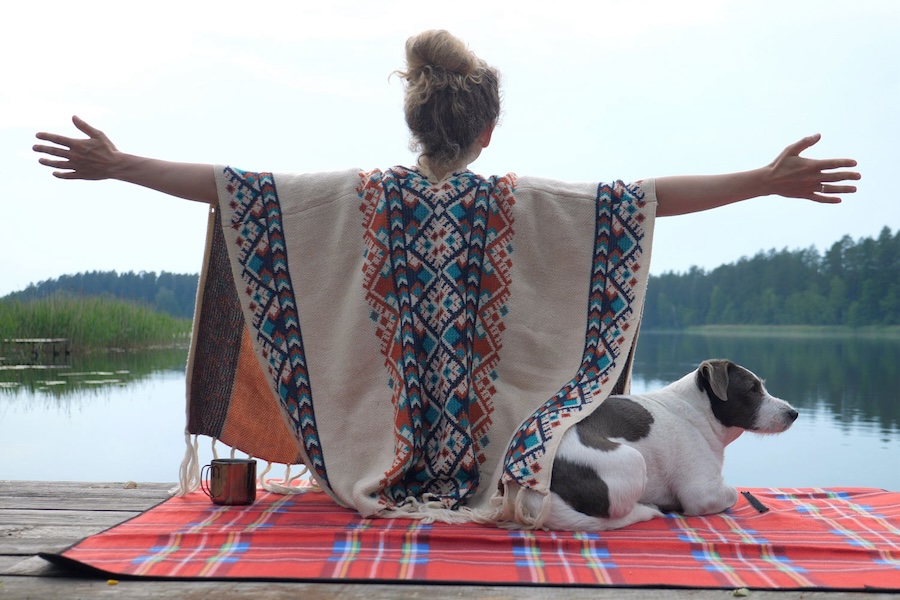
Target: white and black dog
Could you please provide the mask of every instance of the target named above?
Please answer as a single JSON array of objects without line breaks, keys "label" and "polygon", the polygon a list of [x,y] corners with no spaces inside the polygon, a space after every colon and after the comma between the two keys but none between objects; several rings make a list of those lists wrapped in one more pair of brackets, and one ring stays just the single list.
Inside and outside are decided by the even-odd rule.
[{"label": "white and black dog", "polygon": [[[725,447],[746,430],[766,434],[780,433],[788,429],[799,413],[786,402],[770,395],[759,378],[750,371],[727,360],[710,360],[702,363],[697,370],[660,390],[640,395],[608,397],[592,414],[565,432],[554,461],[551,482],[551,510],[543,526],[550,529],[573,530],[606,530],[622,527],[662,515],[661,511],[697,515],[721,512],[737,502],[737,491],[723,482],[722,471]],[[524,489],[526,506],[536,515],[543,499],[536,493]]]}]

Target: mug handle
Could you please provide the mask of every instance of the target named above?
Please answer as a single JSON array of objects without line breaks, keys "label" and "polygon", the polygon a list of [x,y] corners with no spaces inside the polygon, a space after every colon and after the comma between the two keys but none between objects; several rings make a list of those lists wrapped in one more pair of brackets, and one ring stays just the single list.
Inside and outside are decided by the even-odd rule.
[{"label": "mug handle", "polygon": [[204,493],[210,498],[212,498],[212,494],[210,489],[208,480],[208,476],[211,470],[212,464],[207,464],[201,468],[200,486]]}]

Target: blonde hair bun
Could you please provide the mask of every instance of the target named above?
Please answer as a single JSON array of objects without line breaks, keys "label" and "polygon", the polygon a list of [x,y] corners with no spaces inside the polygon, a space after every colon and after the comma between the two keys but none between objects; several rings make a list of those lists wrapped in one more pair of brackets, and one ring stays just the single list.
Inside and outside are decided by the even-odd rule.
[{"label": "blonde hair bun", "polygon": [[417,74],[438,68],[450,73],[465,76],[471,75],[478,68],[479,59],[461,40],[444,30],[429,30],[407,40],[406,45],[407,79]]},{"label": "blonde hair bun", "polygon": [[461,40],[444,30],[429,30],[408,39],[406,43],[406,70],[396,73],[406,80],[405,116],[413,137],[412,146],[436,166],[455,166],[470,153],[477,136],[498,119],[500,110],[499,72],[475,55]]}]

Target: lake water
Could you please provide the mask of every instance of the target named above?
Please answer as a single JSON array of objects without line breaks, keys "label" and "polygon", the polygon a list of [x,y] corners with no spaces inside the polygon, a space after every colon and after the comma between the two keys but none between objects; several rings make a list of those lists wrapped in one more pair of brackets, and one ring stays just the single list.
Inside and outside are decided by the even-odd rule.
[{"label": "lake water", "polygon": [[[746,434],[727,448],[724,474],[731,485],[750,487],[822,487],[855,486],[900,490],[900,341],[844,337],[796,338],[642,334],[635,359],[633,392],[659,388],[691,371],[705,358],[728,357],[766,378],[768,391],[794,404],[801,416],[789,431],[772,437]],[[135,354],[94,354],[85,359],[72,358],[56,368],[24,368],[0,362],[0,479],[175,482],[184,452],[184,367],[187,351],[182,348]],[[200,457],[204,464],[212,457],[211,442],[202,439]],[[220,445],[219,455],[226,455],[230,450]]]}]

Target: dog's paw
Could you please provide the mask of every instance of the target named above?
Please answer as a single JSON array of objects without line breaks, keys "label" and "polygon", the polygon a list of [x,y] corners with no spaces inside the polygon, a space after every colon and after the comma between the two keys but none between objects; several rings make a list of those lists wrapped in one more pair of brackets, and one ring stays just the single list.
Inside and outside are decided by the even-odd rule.
[{"label": "dog's paw", "polygon": [[708,488],[703,491],[696,489],[689,500],[683,502],[683,513],[690,516],[714,514],[722,512],[735,505],[738,498],[738,494],[735,488],[723,484],[716,488]]},{"label": "dog's paw", "polygon": [[643,520],[649,520],[650,518],[663,517],[666,515],[666,511],[663,510],[658,506],[654,504],[647,504],[639,503],[636,508],[642,516],[647,518]]},{"label": "dog's paw", "polygon": [[737,503],[738,497],[738,493],[736,489],[730,486],[725,486],[723,493],[725,500],[726,505],[720,510],[725,510],[732,507]]}]

